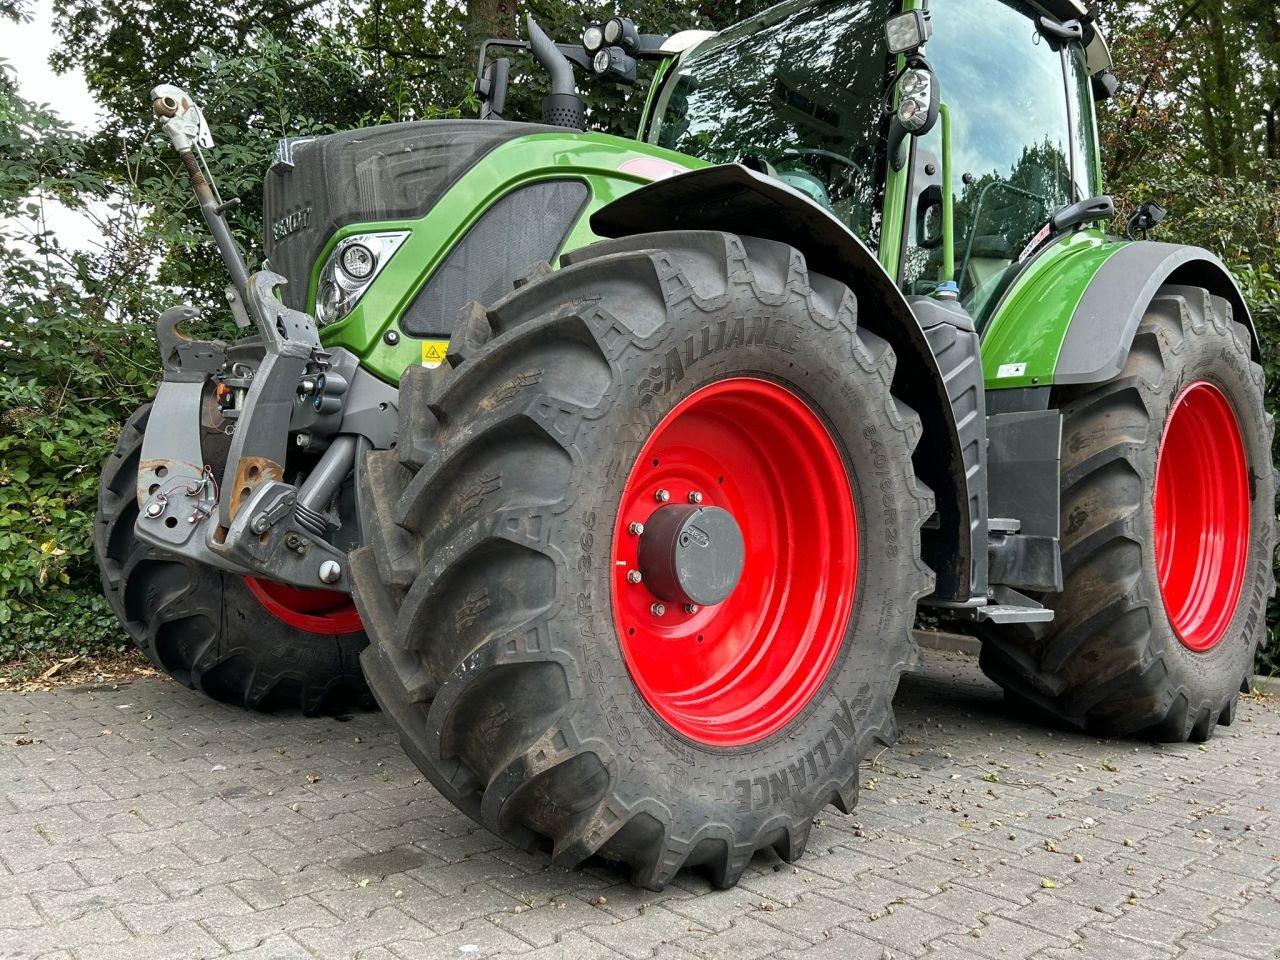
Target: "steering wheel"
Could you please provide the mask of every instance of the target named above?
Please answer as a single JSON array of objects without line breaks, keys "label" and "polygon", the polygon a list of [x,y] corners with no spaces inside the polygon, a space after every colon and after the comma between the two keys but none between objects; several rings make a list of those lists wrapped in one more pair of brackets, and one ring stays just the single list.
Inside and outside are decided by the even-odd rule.
[{"label": "steering wheel", "polygon": [[869,179],[865,169],[849,156],[832,151],[819,148],[809,148],[798,147],[781,150],[776,154],[779,161],[791,157],[814,156],[832,160],[852,170],[865,179]]}]

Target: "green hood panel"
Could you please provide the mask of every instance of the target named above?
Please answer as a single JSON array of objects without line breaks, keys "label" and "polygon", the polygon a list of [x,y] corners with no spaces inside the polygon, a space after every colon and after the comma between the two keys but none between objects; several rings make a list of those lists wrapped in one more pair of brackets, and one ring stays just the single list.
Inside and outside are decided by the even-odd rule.
[{"label": "green hood panel", "polygon": [[[415,220],[381,220],[346,225],[333,234],[312,267],[306,307],[313,312],[319,275],[333,248],[346,236],[384,231],[407,231],[409,235],[348,316],[320,331],[326,346],[344,347],[359,356],[367,370],[395,385],[406,366],[422,362],[422,341],[403,334],[396,323],[447,255],[490,206],[512,191],[529,184],[547,180],[579,179],[587,185],[590,195],[562,248],[571,249],[599,239],[590,230],[589,217],[595,210],[656,178],[707,165],[702,161],[647,144],[602,134],[566,132],[537,134],[511,140],[492,150],[456,181],[424,216]],[[387,344],[384,334],[393,329],[401,334],[396,344]]]}]

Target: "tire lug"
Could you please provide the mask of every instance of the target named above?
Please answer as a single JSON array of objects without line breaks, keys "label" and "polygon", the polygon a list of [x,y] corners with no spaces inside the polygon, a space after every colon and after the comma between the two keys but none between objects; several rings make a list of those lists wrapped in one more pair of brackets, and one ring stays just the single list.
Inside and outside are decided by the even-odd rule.
[{"label": "tire lug", "polygon": [[644,524],[640,522],[631,522],[628,528],[630,534],[634,536],[641,536],[644,532]]},{"label": "tire lug", "polygon": [[664,489],[658,489],[654,495],[655,501],[663,503],[670,501],[670,494],[668,490]]},{"label": "tire lug", "polygon": [[664,616],[666,612],[666,608],[664,604],[655,602],[651,606],[650,611],[653,616],[658,617]]},{"label": "tire lug", "polygon": [[703,500],[703,494],[698,491],[691,491],[688,495],[688,501],[692,504],[701,504]]},{"label": "tire lug", "polygon": [[642,573],[638,570],[629,570],[626,576],[628,583],[635,584],[641,583],[642,579]]},{"label": "tire lug", "polygon": [[690,614],[696,614],[700,609],[699,605],[692,603],[686,603],[683,608],[685,613]]}]

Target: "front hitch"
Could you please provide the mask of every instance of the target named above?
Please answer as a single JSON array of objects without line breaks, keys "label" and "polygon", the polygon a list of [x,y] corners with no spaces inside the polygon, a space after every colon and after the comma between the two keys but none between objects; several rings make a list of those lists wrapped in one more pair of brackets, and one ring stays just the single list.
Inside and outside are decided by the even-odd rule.
[{"label": "front hitch", "polygon": [[[161,85],[153,91],[154,108],[188,172],[203,213],[233,280],[226,293],[240,325],[256,326],[257,338],[230,344],[188,338],[179,328],[199,317],[197,309],[183,304],[166,310],[156,325],[164,378],[157,391],[143,443],[138,475],[136,535],[157,547],[224,570],[306,587],[348,590],[345,572],[347,548],[362,538],[350,525],[331,522],[331,506],[365,449],[390,446],[395,437],[397,391],[364,371],[349,350],[324,348],[311,315],[283,306],[276,293],[286,278],[270,272],[249,273],[224,217],[226,209],[198,150],[212,143],[198,106],[180,89]],[[211,429],[232,437],[220,478],[209,464],[202,441]],[[291,447],[320,454],[296,483],[285,478]],[[336,533],[345,525],[344,543],[336,543]]]}]

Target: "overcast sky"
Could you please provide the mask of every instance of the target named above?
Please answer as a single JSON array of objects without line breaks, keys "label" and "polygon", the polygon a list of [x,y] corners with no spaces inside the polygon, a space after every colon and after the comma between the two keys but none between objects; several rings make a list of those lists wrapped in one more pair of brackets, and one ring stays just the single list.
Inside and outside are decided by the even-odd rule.
[{"label": "overcast sky", "polygon": [[16,25],[6,21],[0,29],[0,59],[7,60],[12,68],[16,69],[20,92],[25,99],[48,104],[63,118],[78,128],[87,131],[94,128],[97,117],[96,105],[89,94],[82,75],[78,70],[59,75],[48,65],[48,59],[57,42],[52,27],[52,4],[47,0],[37,0],[32,22]]},{"label": "overcast sky", "polygon": [[[98,108],[88,91],[82,73],[77,70],[58,75],[49,66],[48,59],[57,42],[52,27],[52,4],[47,0],[36,0],[33,21],[16,25],[6,21],[0,27],[0,56],[16,73],[20,95],[27,100],[47,104],[66,121],[82,131],[91,132],[98,125]],[[46,221],[64,245],[84,250],[98,239],[99,233],[82,215],[50,203],[46,208]]]}]

